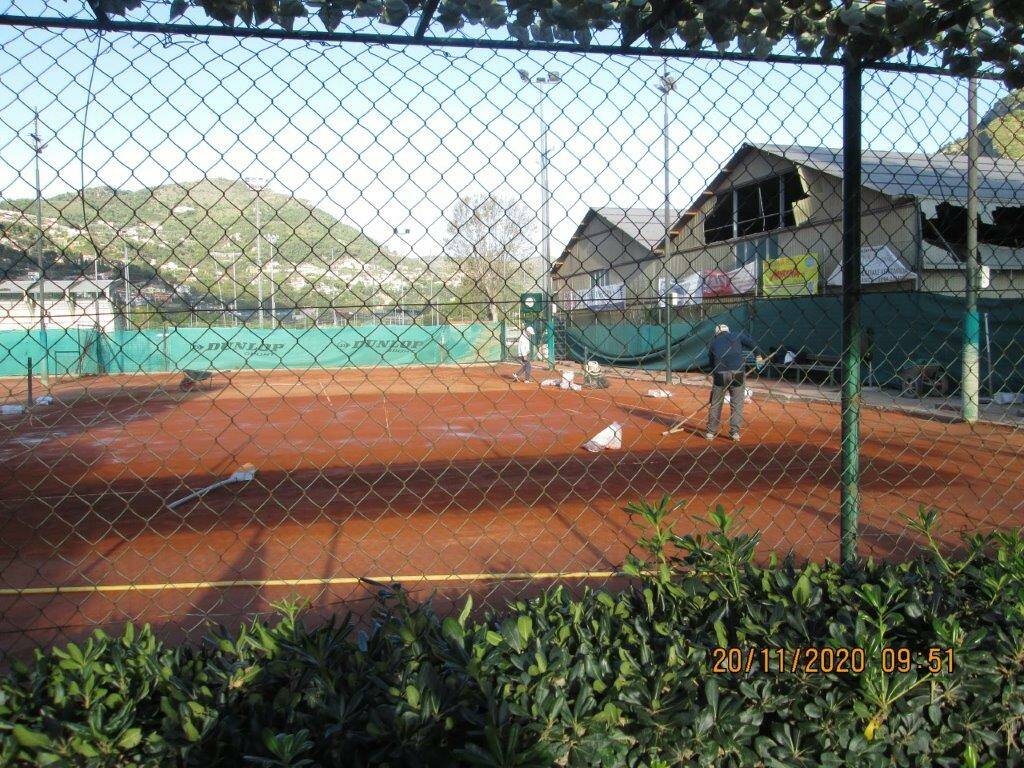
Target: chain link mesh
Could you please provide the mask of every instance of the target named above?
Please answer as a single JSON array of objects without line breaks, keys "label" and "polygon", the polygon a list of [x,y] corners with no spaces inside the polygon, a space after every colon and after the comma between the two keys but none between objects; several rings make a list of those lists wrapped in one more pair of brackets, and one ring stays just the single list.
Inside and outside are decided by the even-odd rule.
[{"label": "chain link mesh", "polygon": [[[0,29],[0,462],[2,647],[9,653],[126,621],[151,622],[173,637],[258,615],[283,596],[302,594],[321,612],[357,608],[378,582],[398,580],[419,596],[505,598],[560,580],[575,586],[613,580],[634,538],[622,506],[667,494],[688,500],[691,514],[721,503],[764,537],[765,551],[834,558],[839,550],[842,207],[842,70],[832,67],[705,60],[109,33],[6,27]],[[867,70],[863,78],[861,507],[859,546],[862,556],[905,557],[914,547],[901,518],[923,504],[941,510],[947,531],[1021,524],[1024,237],[1023,100],[988,79],[979,84],[977,372],[981,419],[962,420],[968,263],[967,82],[951,78]],[[719,324],[748,335],[754,348],[714,395],[708,357]],[[709,408],[728,391],[744,415],[708,440]]]}]

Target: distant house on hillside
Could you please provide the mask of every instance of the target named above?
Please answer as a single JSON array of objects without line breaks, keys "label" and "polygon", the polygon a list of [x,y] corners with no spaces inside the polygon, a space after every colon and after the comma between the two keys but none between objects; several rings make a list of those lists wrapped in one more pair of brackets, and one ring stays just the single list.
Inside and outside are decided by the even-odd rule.
[{"label": "distant house on hillside", "polygon": [[[840,150],[818,147],[744,144],[699,196],[672,224],[672,248],[667,259],[655,244],[644,257],[635,249],[629,254],[608,254],[628,262],[637,286],[647,286],[651,298],[674,294],[688,303],[731,295],[838,292],[841,284],[843,162]],[[967,186],[967,157],[867,151],[862,158],[862,280],[865,290],[917,290],[955,295],[964,292]],[[979,256],[983,266],[983,295],[1024,296],[1024,166],[1006,158],[981,157],[979,161]],[[586,263],[590,272],[601,270],[600,257]],[[604,268],[612,268],[616,262],[609,259]]]},{"label": "distant house on hillside", "polygon": [[[568,310],[585,307],[597,310],[619,307],[651,294],[651,287],[640,266],[651,260],[663,248],[666,230],[664,209],[602,207],[589,209],[562,253],[552,266],[553,284],[558,306]],[[671,210],[669,220],[675,221],[679,211]]]},{"label": "distant house on hillside", "polygon": [[[114,281],[82,278],[74,280],[46,280],[43,287],[46,325],[48,329],[101,329],[105,331],[114,331],[118,316],[111,298],[111,289]],[[0,330],[38,330],[40,323],[38,299],[39,280],[7,280],[0,282]]]}]

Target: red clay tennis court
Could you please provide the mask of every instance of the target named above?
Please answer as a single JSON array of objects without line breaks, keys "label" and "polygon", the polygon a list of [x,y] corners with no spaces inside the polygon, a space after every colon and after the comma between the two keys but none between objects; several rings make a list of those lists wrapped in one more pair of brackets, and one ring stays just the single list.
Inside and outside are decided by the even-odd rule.
[{"label": "red clay tennis court", "polygon": [[[702,438],[708,390],[703,384],[670,385],[671,399],[648,398],[651,381],[612,379],[608,389],[577,392],[512,382],[513,365],[294,372],[217,373],[208,389],[179,393],[179,377],[163,374],[79,379],[54,386],[54,405],[0,420],[2,645],[8,651],[77,635],[94,626],[146,621],[174,632],[191,632],[211,621],[231,624],[290,594],[306,595],[321,609],[340,610],[370,593],[359,578],[398,579],[420,594],[514,594],[526,584],[603,583],[621,564],[635,535],[622,508],[627,502],[669,495],[688,500],[689,514],[720,504],[735,511],[743,529],[763,531],[762,551],[794,552],[801,557],[836,557],[838,550],[839,413],[831,403],[776,398],[760,389],[746,408],[747,425],[740,443]],[[863,410],[862,554],[899,557],[911,544],[901,516],[926,503],[942,510],[945,531],[1023,523],[1024,490],[1013,481],[1024,471],[1024,436],[1009,427],[944,423],[901,413]],[[217,490],[171,510],[166,503],[228,475],[248,462],[259,470],[254,481]],[[592,455],[581,444],[614,420],[623,425],[623,448]],[[665,437],[664,429],[681,418],[688,429]],[[6,390],[8,403],[23,396],[15,384]],[[678,530],[700,527],[684,517]]]}]

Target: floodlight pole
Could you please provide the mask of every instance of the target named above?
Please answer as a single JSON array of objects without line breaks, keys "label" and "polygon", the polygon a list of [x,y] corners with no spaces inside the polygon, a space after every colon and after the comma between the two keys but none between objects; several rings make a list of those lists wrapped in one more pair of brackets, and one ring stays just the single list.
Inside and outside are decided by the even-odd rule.
[{"label": "floodlight pole", "polygon": [[549,71],[543,76],[532,78],[525,70],[519,69],[518,73],[524,84],[536,86],[540,95],[538,101],[538,113],[541,124],[541,159],[540,180],[542,191],[542,205],[541,214],[543,234],[543,244],[542,248],[544,271],[542,286],[545,310],[548,368],[553,370],[555,366],[555,348],[554,323],[551,293],[552,289],[551,270],[551,236],[550,213],[548,123],[545,116],[546,86],[551,87],[561,82],[560,74]]},{"label": "floodlight pole", "polygon": [[130,288],[130,269],[128,251],[128,246],[124,243],[123,250],[123,262],[124,268],[123,272],[125,299],[125,318],[127,323],[129,317],[131,301]]},{"label": "floodlight pole", "polygon": [[261,217],[260,200],[261,192],[266,183],[263,179],[253,177],[245,180],[255,194],[256,234],[256,251],[258,272],[257,279],[258,307],[258,319],[260,328],[264,328],[264,311],[263,278],[264,271],[261,247]]},{"label": "floodlight pole", "polygon": [[269,288],[270,296],[270,302],[271,328],[277,327],[276,304],[276,286],[275,275],[274,246],[278,239],[278,235],[268,235],[267,239],[269,247],[269,260],[270,278],[271,284]]},{"label": "floodlight pole", "polygon": [[39,319],[40,341],[43,350],[40,374],[40,381],[45,390],[49,391],[49,355],[46,325],[45,290],[45,271],[42,250],[43,233],[42,224],[42,201],[40,168],[41,154],[46,145],[41,142],[41,135],[39,131],[39,118],[37,110],[34,114],[34,131],[31,135],[34,145],[35,165],[36,205],[37,233],[35,248],[37,264],[39,271],[39,277],[37,293],[37,301],[39,309]]},{"label": "floodlight pole", "polygon": [[965,280],[965,305],[962,359],[962,419],[969,424],[977,422],[979,415],[980,362],[979,350],[980,342],[980,317],[978,309],[978,278],[980,270],[978,260],[978,189],[979,177],[977,163],[979,151],[977,109],[977,79],[973,77],[968,80],[968,109],[967,183],[968,187]]}]

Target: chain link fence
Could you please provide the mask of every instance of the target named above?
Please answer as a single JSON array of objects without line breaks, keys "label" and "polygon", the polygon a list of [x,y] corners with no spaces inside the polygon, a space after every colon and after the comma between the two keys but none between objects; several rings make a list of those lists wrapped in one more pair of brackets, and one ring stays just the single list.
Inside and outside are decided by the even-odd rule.
[{"label": "chain link fence", "polygon": [[[133,620],[187,637],[270,610],[273,601],[300,594],[318,611],[358,610],[379,582],[398,581],[423,599],[508,598],[560,581],[575,587],[612,582],[636,535],[622,507],[671,494],[696,516],[721,503],[764,539],[764,552],[838,558],[842,518],[861,556],[900,558],[914,550],[902,519],[922,505],[940,510],[946,532],[1022,524],[1024,301],[1024,98],[988,79],[976,83],[930,74],[866,69],[852,85],[861,114],[844,107],[842,67],[690,58],[133,33],[0,26],[0,465],[2,646],[7,654]],[[844,120],[856,126],[861,152],[844,154]],[[978,159],[968,160],[972,102],[976,102]]]}]

